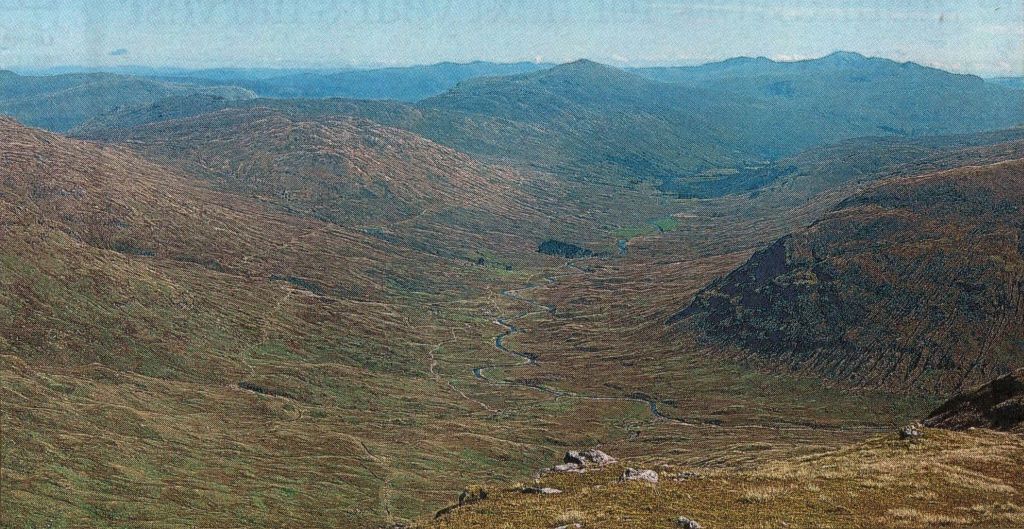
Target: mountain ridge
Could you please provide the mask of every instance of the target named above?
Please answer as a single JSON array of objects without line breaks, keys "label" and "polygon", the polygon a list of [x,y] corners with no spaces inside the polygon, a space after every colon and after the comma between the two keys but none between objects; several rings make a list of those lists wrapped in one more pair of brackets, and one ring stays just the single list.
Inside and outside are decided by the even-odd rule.
[{"label": "mountain ridge", "polygon": [[11,115],[28,124],[59,132],[64,132],[77,126],[91,117],[126,106],[148,105],[168,96],[190,94],[206,94],[232,99],[245,99],[256,97],[252,91],[234,86],[218,86],[203,87],[186,84],[157,81],[139,77],[104,73],[71,74],[51,77],[33,76],[23,76],[11,72],[0,77],[0,113]]},{"label": "mountain ridge", "polygon": [[977,383],[1024,364],[1021,350],[1024,309],[1024,226],[1017,215],[1024,211],[1024,159],[880,182],[841,202],[834,211],[805,229],[779,239],[738,268],[707,286],[688,306],[667,320],[668,325],[693,325],[712,340],[734,344],[765,365],[797,371],[809,371],[855,385],[900,388],[910,391],[947,392]]},{"label": "mountain ridge", "polygon": [[[1018,91],[945,72],[915,66],[908,69],[888,60],[859,58],[852,67],[822,67],[822,59],[810,61],[812,73],[778,78],[743,77],[738,84],[724,86],[722,79],[697,82],[665,82],[613,67],[583,60],[517,75],[478,77],[462,81],[448,91],[412,104],[385,101],[319,100],[303,103],[322,112],[353,115],[410,131],[474,156],[573,178],[588,178],[621,185],[636,181],[665,182],[676,179],[695,179],[705,172],[762,163],[854,137],[880,135],[916,137],[926,134],[951,134],[1003,128],[1024,122],[1024,109]],[[135,124],[159,118],[156,111],[126,111]],[[98,118],[93,126],[120,128],[119,117]],[[189,106],[188,98],[180,99],[169,106]],[[769,63],[790,70],[793,63]],[[875,63],[882,65],[881,73],[873,70]],[[270,101],[267,105],[295,105]]]}]

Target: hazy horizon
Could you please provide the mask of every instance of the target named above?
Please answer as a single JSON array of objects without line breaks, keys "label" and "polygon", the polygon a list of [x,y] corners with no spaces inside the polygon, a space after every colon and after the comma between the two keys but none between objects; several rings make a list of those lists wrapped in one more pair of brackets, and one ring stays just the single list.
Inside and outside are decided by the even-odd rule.
[{"label": "hazy horizon", "polygon": [[[505,64],[530,63],[535,61],[498,62],[478,59],[469,61],[441,61],[430,63],[402,65],[354,66],[291,67],[287,66],[216,66],[196,68],[151,64],[132,64],[101,66],[91,66],[68,64],[40,67],[24,67],[0,68],[22,75],[55,75],[63,73],[83,73],[92,72],[133,73],[151,70],[156,74],[165,73],[216,70],[262,70],[286,72],[291,71],[348,71],[426,67],[448,64],[464,65],[476,63]],[[790,63],[817,60],[836,53],[852,52],[848,50],[836,50],[821,56],[786,60],[762,56],[744,55],[706,61],[689,63],[643,64],[611,64],[584,57],[556,63],[544,62],[539,64],[554,66],[585,60],[627,69],[636,68],[652,68],[693,67],[742,58],[750,59],[765,58],[778,63]],[[966,75],[976,75],[983,78],[995,78],[1004,77],[1011,78],[1024,76],[1024,72],[1004,74],[997,73],[991,74],[968,72],[953,72]],[[911,62],[921,64],[914,60],[902,61],[892,58],[863,55],[868,58],[878,58],[900,62]],[[939,66],[929,66],[941,69]]]},{"label": "hazy horizon", "polygon": [[716,3],[633,0],[594,2],[573,0],[554,7],[530,0],[511,6],[494,1],[442,0],[393,0],[382,2],[304,0],[253,5],[243,0],[204,5],[191,1],[98,0],[90,3],[64,0],[6,0],[0,30],[0,68],[25,71],[65,68],[95,69],[129,67],[198,69],[217,68],[334,69],[392,67],[482,61],[501,63],[528,62],[561,63],[583,58],[620,67],[687,66],[744,56],[786,61],[815,58],[840,50],[989,77],[1024,75],[1024,7],[1018,2],[978,0],[967,2],[917,0],[895,4],[878,0],[863,0],[839,6],[816,0],[788,0],[773,3],[732,0]]}]

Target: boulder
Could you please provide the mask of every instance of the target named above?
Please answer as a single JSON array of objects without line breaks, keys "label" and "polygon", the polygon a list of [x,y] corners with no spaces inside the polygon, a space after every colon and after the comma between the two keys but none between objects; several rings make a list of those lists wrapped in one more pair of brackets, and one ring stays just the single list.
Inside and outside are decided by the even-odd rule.
[{"label": "boulder", "polygon": [[645,481],[651,483],[658,483],[658,474],[653,470],[639,470],[631,468],[627,468],[620,478],[620,481]]},{"label": "boulder", "polygon": [[526,486],[521,489],[521,493],[536,494],[559,494],[563,492],[559,489],[548,487],[542,487]]},{"label": "boulder", "polygon": [[702,529],[702,526],[697,522],[684,516],[679,516],[676,521],[677,526],[683,529]]},{"label": "boulder", "polygon": [[915,424],[911,424],[903,427],[899,430],[899,435],[901,439],[913,439],[922,437],[923,434],[919,428]]},{"label": "boulder", "polygon": [[616,460],[607,454],[599,450],[593,449],[579,451],[568,451],[563,458],[563,464],[554,466],[551,470],[555,472],[582,472],[588,469],[597,468],[616,462]]},{"label": "boulder", "polygon": [[593,449],[581,451],[568,451],[563,458],[564,463],[569,464],[575,464],[581,467],[598,467],[607,465],[615,462],[616,460],[607,454],[599,450]]}]

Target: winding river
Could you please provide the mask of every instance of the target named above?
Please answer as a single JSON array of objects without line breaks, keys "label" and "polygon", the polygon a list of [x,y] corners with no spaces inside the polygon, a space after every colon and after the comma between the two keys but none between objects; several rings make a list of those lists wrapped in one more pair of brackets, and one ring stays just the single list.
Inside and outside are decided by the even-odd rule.
[{"label": "winding river", "polygon": [[[513,363],[496,364],[474,367],[473,374],[477,379],[496,385],[524,387],[551,395],[557,400],[562,398],[597,401],[615,401],[644,403],[655,418],[686,425],[695,425],[685,420],[669,416],[659,410],[657,401],[648,396],[635,394],[631,396],[609,397],[586,395],[568,391],[550,388],[537,384],[504,380],[496,380],[487,376],[486,372],[491,369],[517,367],[537,364],[535,355],[528,353],[514,350],[505,345],[505,339],[515,334],[525,332],[509,320],[504,318],[497,318],[494,323],[506,327],[504,331],[494,337],[493,344],[495,348],[519,360]],[[555,283],[560,276],[546,276],[543,284],[529,284],[519,289],[502,291],[501,296],[528,304],[535,309],[529,309],[512,318],[521,319],[531,315],[546,312],[550,314],[556,311],[555,305],[545,305],[519,295],[519,292],[538,288]],[[581,272],[586,272],[568,261],[562,268],[571,268]]]}]

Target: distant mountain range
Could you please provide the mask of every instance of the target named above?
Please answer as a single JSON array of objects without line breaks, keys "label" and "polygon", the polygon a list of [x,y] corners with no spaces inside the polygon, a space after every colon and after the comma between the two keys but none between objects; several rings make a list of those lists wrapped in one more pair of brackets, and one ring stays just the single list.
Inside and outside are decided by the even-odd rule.
[{"label": "distant mountain range", "polygon": [[504,64],[485,62],[475,62],[463,64],[447,62],[434,65],[364,70],[352,70],[329,73],[305,72],[257,80],[240,80],[235,82],[265,97],[294,97],[309,98],[338,97],[358,99],[389,99],[413,102],[444,92],[464,80],[476,77],[510,75],[546,69],[552,65],[527,62]]},{"label": "distant mountain range", "polygon": [[45,70],[34,73],[51,75],[110,72],[123,75],[141,76],[158,80],[207,86],[218,85],[233,85],[250,89],[261,97],[280,98],[312,98],[335,97],[359,99],[389,99],[412,102],[442,93],[464,80],[475,77],[519,74],[549,68],[553,64],[532,62],[502,63],[476,61],[467,63],[444,62],[430,65],[368,69],[345,68],[331,69],[292,68],[286,69],[260,68],[228,68],[206,69],[162,68],[131,66],[113,68],[106,70],[66,68]]},{"label": "distant mountain range", "polygon": [[1024,77],[998,77],[989,79],[988,78],[988,82],[1000,85],[1018,89],[1024,89]]},{"label": "distant mountain range", "polygon": [[[705,88],[756,98],[786,108],[788,112],[811,120],[806,126],[815,126],[815,121],[827,120],[858,135],[889,134],[911,136],[949,132],[960,132],[1020,124],[1024,110],[1024,91],[1006,90],[1004,85],[987,82],[976,76],[955,74],[909,62],[904,63],[847,52],[838,52],[818,59],[790,62],[777,62],[764,58],[739,58],[695,67],[638,69],[633,71],[652,79]],[[826,123],[817,123],[818,127],[827,128]],[[825,130],[826,135],[838,132]]]},{"label": "distant mountain range", "polygon": [[90,117],[121,108],[150,104],[168,97],[201,94],[219,97],[228,100],[245,99],[255,97],[255,92],[240,87],[215,85],[205,86],[156,80],[141,77],[102,73],[72,74],[52,76],[23,76],[7,71],[0,71],[0,114],[9,114],[25,124],[46,128],[55,131],[65,131],[78,125]]},{"label": "distant mountain range", "polygon": [[[697,177],[705,172],[771,161],[809,148],[855,137],[873,135],[910,137],[1003,128],[1024,122],[1023,91],[914,64],[841,53],[814,60],[783,64],[765,59],[738,59],[696,67],[626,71],[585,60],[515,75],[475,77],[462,81],[448,91],[415,103],[329,100],[299,102],[267,100],[244,101],[216,100],[200,93],[118,110],[98,117],[78,131],[88,136],[107,128],[123,128],[172,117],[180,117],[231,106],[286,108],[293,112],[353,115],[407,130],[468,153],[574,178],[588,178],[618,183],[647,180],[664,182]],[[402,75],[414,76],[414,70],[403,70]],[[368,76],[396,75],[382,71]],[[469,76],[465,64],[459,71]]]}]

